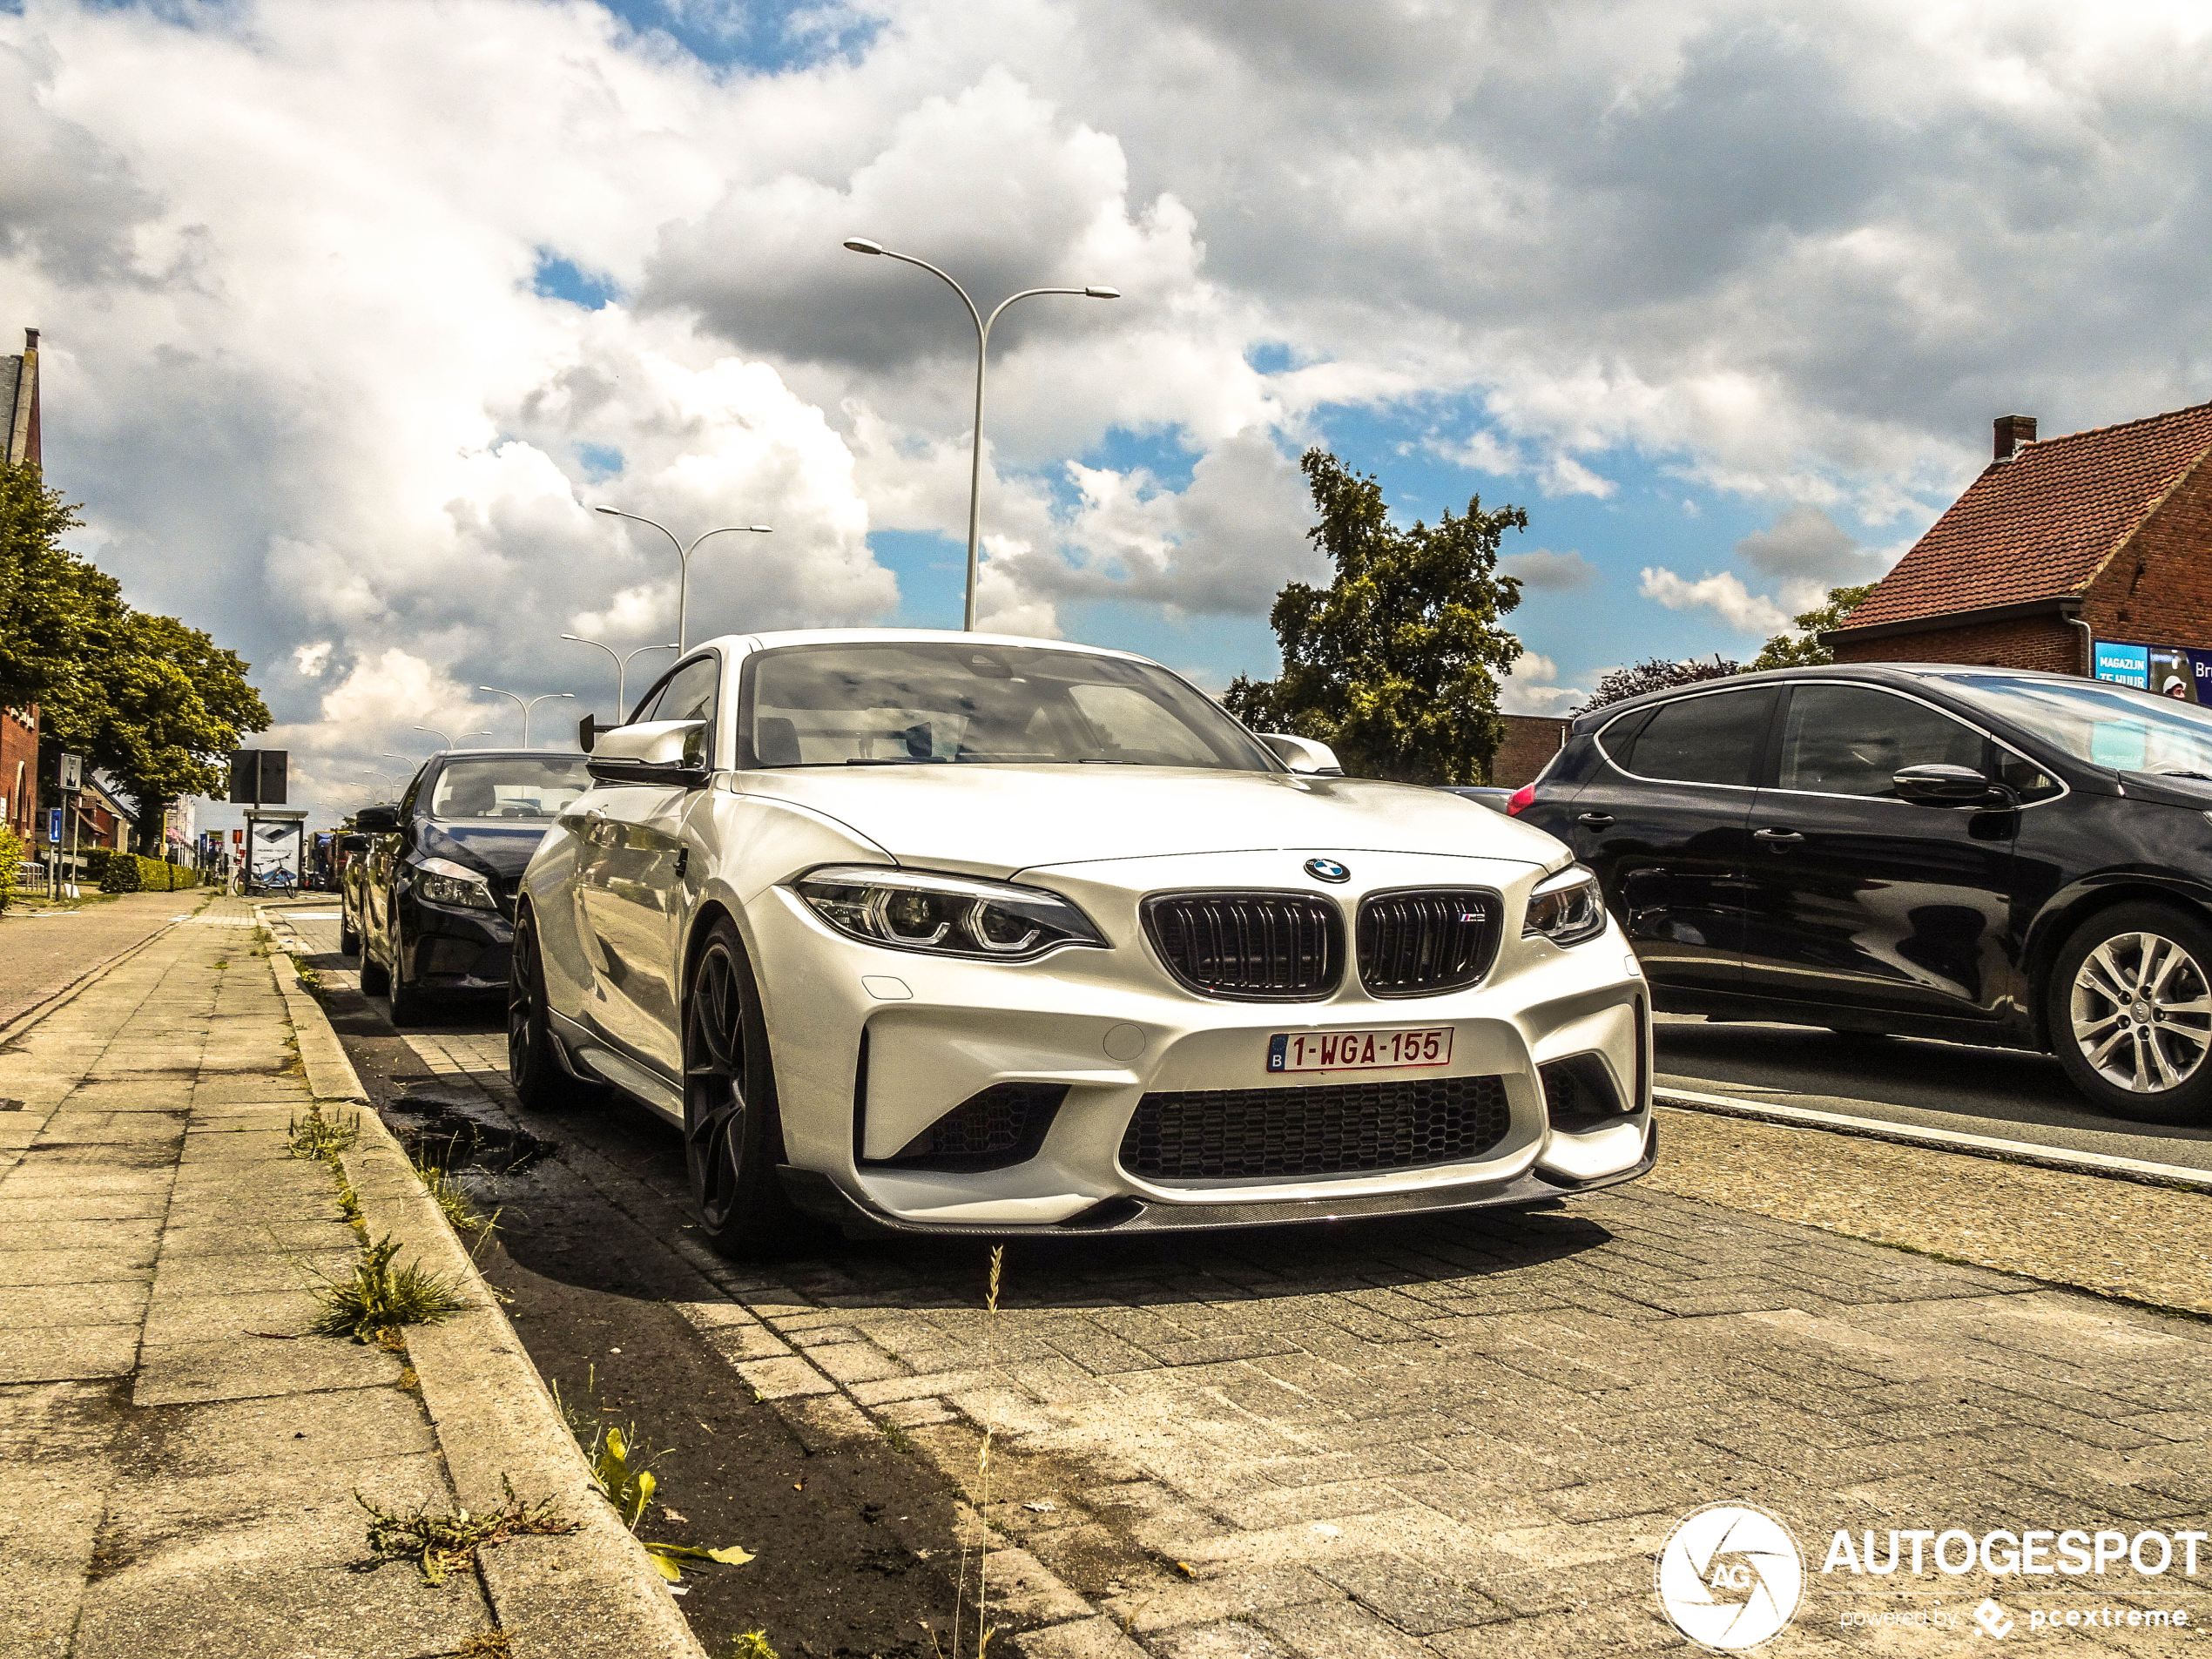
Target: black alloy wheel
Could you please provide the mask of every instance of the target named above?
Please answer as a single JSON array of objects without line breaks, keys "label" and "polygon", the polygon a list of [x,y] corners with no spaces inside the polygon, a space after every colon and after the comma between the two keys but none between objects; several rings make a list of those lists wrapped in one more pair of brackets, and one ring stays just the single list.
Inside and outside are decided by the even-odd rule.
[{"label": "black alloy wheel", "polygon": [[391,977],[388,968],[378,957],[374,941],[367,934],[367,919],[365,915],[360,945],[360,989],[365,996],[388,995],[391,987]]},{"label": "black alloy wheel", "polygon": [[427,999],[415,983],[405,976],[406,954],[403,940],[395,917],[389,938],[388,981],[389,1016],[394,1026],[421,1024],[427,1014]]},{"label": "black alloy wheel", "polygon": [[543,966],[533,914],[525,907],[518,914],[514,934],[507,998],[509,1079],[523,1108],[550,1113],[580,1103],[589,1088],[566,1070],[554,1049],[547,1014]]},{"label": "black alloy wheel", "polygon": [[2052,1046],[2077,1089],[2104,1111],[2135,1121],[2178,1125],[2212,1124],[2212,927],[2179,908],[2152,902],[2128,902],[2102,911],[2083,924],[2061,948],[2045,988],[2046,1014]]},{"label": "black alloy wheel", "polygon": [[348,956],[359,955],[361,948],[361,935],[354,925],[350,907],[341,899],[340,949],[341,954]]},{"label": "black alloy wheel", "polygon": [[768,1044],[750,968],[735,927],[725,917],[714,923],[693,971],[684,1016],[685,1155],[690,1184],[705,1238],[721,1255],[740,1259],[770,1255],[791,1243],[801,1220],[791,1206],[775,1170],[784,1156]]}]

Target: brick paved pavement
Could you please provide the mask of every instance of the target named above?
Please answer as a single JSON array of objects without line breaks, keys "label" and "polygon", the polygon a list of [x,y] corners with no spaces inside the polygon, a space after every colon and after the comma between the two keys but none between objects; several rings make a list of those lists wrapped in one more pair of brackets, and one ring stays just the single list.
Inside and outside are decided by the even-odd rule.
[{"label": "brick paved pavement", "polygon": [[[1143,1242],[1092,1238],[1009,1250],[1000,1314],[985,1316],[980,1245],[910,1241],[852,1247],[767,1272],[732,1270],[685,1239],[674,1136],[622,1108],[601,1116],[528,1123],[564,1148],[531,1176],[548,1195],[583,1190],[650,1224],[698,1271],[700,1299],[682,1310],[762,1393],[912,1443],[968,1488],[1001,1537],[993,1574],[1018,1580],[1034,1560],[1089,1605],[1043,1579],[1007,1603],[1028,1652],[1050,1659],[1146,1652],[1169,1659],[1588,1654],[1679,1646],[1651,1588],[1655,1554],[1680,1516],[1713,1500],[1745,1499],[1780,1515],[1812,1555],[1805,1608],[1769,1651],[1955,1652],[1980,1640],[1961,1622],[1946,1630],[1844,1627],[1844,1615],[1914,1609],[1961,1620],[1987,1595],[2020,1620],[2034,1608],[2178,1609],[2212,1621],[2212,1548],[2198,1576],[2020,1579],[1973,1571],[1858,1578],[1819,1573],[1831,1530],[2076,1528],[2122,1534],[2212,1527],[2212,1332],[2203,1325],[1669,1194],[1647,1183],[1548,1211]],[[409,1036],[426,1079],[512,1111],[496,1034],[452,1030]],[[2121,1626],[2038,1636],[2060,1652],[2169,1652],[2196,1632]],[[983,1426],[995,1433],[988,1492],[974,1478]]]},{"label": "brick paved pavement", "polygon": [[188,889],[174,893],[125,894],[87,905],[80,910],[17,906],[0,913],[0,1027],[4,1025],[105,961],[146,939],[176,916],[197,911],[210,895],[206,889]]}]

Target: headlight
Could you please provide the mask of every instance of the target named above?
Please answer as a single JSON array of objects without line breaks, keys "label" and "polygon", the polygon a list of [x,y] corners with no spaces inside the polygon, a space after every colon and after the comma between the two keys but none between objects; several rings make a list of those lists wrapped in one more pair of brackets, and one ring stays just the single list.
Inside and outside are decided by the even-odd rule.
[{"label": "headlight", "polygon": [[1601,934],[1606,927],[1606,914],[1597,875],[1584,867],[1574,866],[1539,884],[1529,896],[1522,936],[1542,937],[1561,947],[1574,944]]},{"label": "headlight", "polygon": [[1013,960],[1033,957],[1062,944],[1103,946],[1106,942],[1083,914],[1064,899],[1041,890],[957,877],[867,867],[840,867],[816,870],[792,884],[807,904],[833,928],[864,941],[898,948],[974,958]]},{"label": "headlight", "polygon": [[418,867],[415,880],[415,896],[427,901],[456,907],[493,909],[497,908],[488,882],[482,876],[445,859],[427,859]]}]

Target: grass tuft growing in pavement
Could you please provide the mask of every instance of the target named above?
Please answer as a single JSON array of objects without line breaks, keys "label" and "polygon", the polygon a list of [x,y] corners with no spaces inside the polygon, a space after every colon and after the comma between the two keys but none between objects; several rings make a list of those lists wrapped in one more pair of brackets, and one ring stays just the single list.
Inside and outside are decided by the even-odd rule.
[{"label": "grass tuft growing in pavement", "polygon": [[[435,1515],[423,1505],[409,1514],[382,1509],[354,1491],[354,1501],[368,1514],[368,1544],[373,1553],[386,1559],[414,1561],[426,1585],[441,1586],[449,1573],[472,1565],[477,1550],[522,1535],[565,1535],[577,1531],[579,1524],[557,1514],[551,1496],[525,1505],[515,1494],[510,1480],[502,1475],[506,1501],[499,1509],[474,1516],[465,1507]],[[482,1654],[507,1651],[503,1635],[497,1648],[477,1649]]]},{"label": "grass tuft growing in pavement", "polygon": [[363,1345],[401,1325],[435,1324],[464,1309],[466,1304],[446,1280],[412,1264],[393,1266],[400,1244],[388,1235],[364,1246],[349,1278],[338,1278],[323,1276],[314,1292],[321,1308],[311,1327],[318,1334],[347,1336]]},{"label": "grass tuft growing in pavement", "polygon": [[330,1160],[354,1146],[360,1134],[359,1113],[340,1114],[334,1118],[325,1118],[319,1106],[311,1105],[305,1118],[294,1116],[288,1120],[288,1153],[292,1157]]},{"label": "grass tuft growing in pavement", "polygon": [[[573,1407],[563,1399],[556,1379],[550,1386],[555,1402],[590,1467],[593,1481],[634,1534],[658,1489],[658,1479],[648,1466],[665,1453],[665,1449],[650,1449],[637,1437],[634,1422],[625,1429],[598,1421],[597,1393],[595,1366],[588,1370],[584,1406]],[[658,1571],[672,1585],[681,1585],[684,1561],[740,1565],[755,1557],[737,1545],[717,1549],[640,1540]],[[673,1514],[664,1503],[664,1513]]]},{"label": "grass tuft growing in pavement", "polygon": [[509,1639],[504,1632],[494,1629],[480,1632],[471,1636],[454,1651],[453,1659],[511,1659],[512,1650]]},{"label": "grass tuft growing in pavement", "polygon": [[732,1635],[730,1646],[720,1659],[779,1659],[776,1652],[766,1638],[764,1628]]},{"label": "grass tuft growing in pavement", "polygon": [[464,1235],[487,1235],[496,1229],[498,1212],[488,1217],[476,1209],[469,1196],[447,1170],[438,1164],[416,1162],[411,1165],[427,1191],[455,1232]]}]

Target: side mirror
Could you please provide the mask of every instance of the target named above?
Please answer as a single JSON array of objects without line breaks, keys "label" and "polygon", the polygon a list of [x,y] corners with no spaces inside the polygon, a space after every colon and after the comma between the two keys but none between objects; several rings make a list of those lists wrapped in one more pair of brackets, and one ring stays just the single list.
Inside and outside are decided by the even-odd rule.
[{"label": "side mirror", "polygon": [[1260,734],[1260,740],[1294,773],[1312,776],[1340,777],[1345,774],[1334,753],[1325,744],[1287,734]]},{"label": "side mirror", "polygon": [[711,775],[703,753],[708,725],[701,719],[645,723],[613,728],[599,737],[587,761],[587,771],[594,779],[603,783],[663,785],[691,788],[703,786]]},{"label": "side mirror", "polygon": [[1985,806],[2003,793],[1981,772],[1963,765],[1933,763],[1905,767],[1893,774],[1893,784],[1900,799],[1910,802],[1937,806]]},{"label": "side mirror", "polygon": [[609,724],[597,722],[596,714],[587,714],[579,722],[577,727],[577,742],[579,749],[587,755],[593,753],[598,736],[619,729],[619,723]]},{"label": "side mirror", "polygon": [[399,830],[399,809],[393,806],[373,806],[358,809],[354,815],[356,830],[365,834],[391,833]]}]

